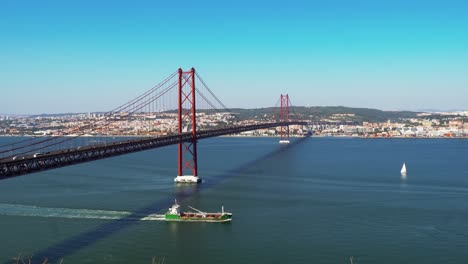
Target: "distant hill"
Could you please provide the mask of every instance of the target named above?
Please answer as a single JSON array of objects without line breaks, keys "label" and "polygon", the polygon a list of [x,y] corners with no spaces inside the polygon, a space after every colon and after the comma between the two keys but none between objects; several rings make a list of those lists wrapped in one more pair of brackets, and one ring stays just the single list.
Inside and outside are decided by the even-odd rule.
[{"label": "distant hill", "polygon": [[[360,122],[364,121],[371,122],[384,122],[388,120],[397,120],[403,118],[415,118],[419,112],[403,111],[384,111],[376,109],[364,108],[355,108],[340,106],[308,107],[296,106],[291,108],[290,109],[290,115],[295,116],[300,119],[321,120],[325,119]],[[275,108],[271,107],[269,108],[247,109],[240,109],[238,108],[230,110],[238,114],[237,115],[238,119],[263,119],[275,113],[279,116],[280,109],[277,107]]]},{"label": "distant hill", "polygon": [[339,106],[329,106],[325,107],[298,107],[292,110],[300,114],[305,115],[312,115],[312,117],[326,118],[330,118],[337,114],[350,114],[355,116],[348,116],[344,118],[349,119],[355,121],[383,122],[389,120],[396,120],[402,118],[412,118],[417,117],[418,112],[404,111],[384,111],[376,109],[364,108],[355,108]]},{"label": "distant hill", "polygon": [[[339,121],[366,122],[384,122],[388,120],[395,121],[402,118],[415,118],[419,112],[405,111],[385,111],[376,109],[364,108],[356,108],[340,106],[321,106],[311,107],[295,106],[290,108],[290,113],[291,117],[297,117],[297,119],[301,119],[317,121],[327,119]],[[261,120],[270,120],[275,117],[278,118],[280,113],[280,107],[269,107],[265,108],[248,109],[238,108],[228,109],[235,114],[237,120],[244,120],[248,119]],[[198,109],[198,113],[215,113],[215,110],[210,110]],[[176,113],[176,110],[172,110],[167,113]]]},{"label": "distant hill", "polygon": [[[384,111],[376,109],[364,108],[356,108],[340,106],[319,106],[311,107],[295,106],[290,108],[290,114],[291,118],[303,119],[316,121],[326,119],[330,120],[343,121],[361,122],[365,121],[370,122],[384,122],[388,120],[395,121],[402,118],[415,118],[419,112],[405,111]],[[256,120],[269,120],[279,117],[280,109],[279,107],[270,107],[266,108],[247,109],[237,108],[228,109],[232,112],[234,112],[237,120],[255,119]],[[57,114],[50,114],[28,115],[31,117],[66,116],[70,116],[85,113],[59,113]],[[198,112],[212,113],[217,112],[214,110],[207,110],[199,109]],[[176,109],[170,111],[166,111],[166,113],[177,113]],[[104,113],[102,112],[94,112],[91,114],[98,113]]]}]

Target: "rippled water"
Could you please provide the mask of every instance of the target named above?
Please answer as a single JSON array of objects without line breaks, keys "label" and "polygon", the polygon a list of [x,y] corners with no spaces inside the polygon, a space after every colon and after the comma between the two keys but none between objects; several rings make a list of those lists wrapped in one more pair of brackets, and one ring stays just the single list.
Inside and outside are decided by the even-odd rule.
[{"label": "rippled water", "polygon": [[[64,259],[63,263],[150,263],[153,256],[167,263],[347,263],[352,255],[355,263],[463,263],[468,261],[468,149],[468,140],[418,139],[401,139],[379,140],[332,138],[308,138],[287,146],[280,146],[274,138],[216,138],[199,141],[199,169],[205,182],[197,186],[174,185],[173,178],[176,173],[176,147],[172,146],[55,170],[0,181],[0,259],[5,263],[12,263],[11,259],[19,254],[35,256],[36,260],[46,257],[53,261]],[[232,224],[199,223],[168,223],[154,220],[151,215],[163,213],[176,197],[185,209],[189,205],[208,211],[219,211],[222,205],[234,214]],[[403,161],[407,164],[408,173],[405,179],[399,173]],[[1,143],[12,139],[0,138]]]}]

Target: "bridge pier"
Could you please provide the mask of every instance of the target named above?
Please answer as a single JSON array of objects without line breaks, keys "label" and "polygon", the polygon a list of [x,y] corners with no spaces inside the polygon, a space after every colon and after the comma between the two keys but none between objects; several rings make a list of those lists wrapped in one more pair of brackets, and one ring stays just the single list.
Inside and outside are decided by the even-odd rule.
[{"label": "bridge pier", "polygon": [[[183,127],[186,122],[187,127],[191,127],[191,134],[192,140],[189,142],[184,142],[180,136],[178,146],[178,173],[174,180],[175,182],[186,183],[198,183],[202,180],[198,177],[197,156],[197,138],[196,115],[196,100],[195,96],[196,92],[195,87],[195,69],[192,67],[190,71],[184,72],[180,67],[178,71],[178,131],[179,135],[183,134]],[[184,170],[190,170],[193,175],[184,175]]]},{"label": "bridge pier", "polygon": [[179,183],[199,183],[201,182],[201,178],[197,176],[189,175],[181,175],[174,178],[174,182]]}]

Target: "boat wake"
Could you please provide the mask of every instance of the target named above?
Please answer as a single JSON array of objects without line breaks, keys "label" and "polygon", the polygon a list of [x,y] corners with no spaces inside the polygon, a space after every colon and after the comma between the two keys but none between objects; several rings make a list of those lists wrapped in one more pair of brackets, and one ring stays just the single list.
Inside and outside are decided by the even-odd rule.
[{"label": "boat wake", "polygon": [[84,209],[60,208],[52,208],[27,205],[13,204],[0,204],[0,215],[13,216],[45,217],[64,218],[87,219],[105,219],[112,220],[126,218],[130,220],[142,220],[146,221],[159,220],[164,220],[164,215],[152,214],[139,217],[138,215],[133,216],[133,212],[123,211],[100,210]]}]

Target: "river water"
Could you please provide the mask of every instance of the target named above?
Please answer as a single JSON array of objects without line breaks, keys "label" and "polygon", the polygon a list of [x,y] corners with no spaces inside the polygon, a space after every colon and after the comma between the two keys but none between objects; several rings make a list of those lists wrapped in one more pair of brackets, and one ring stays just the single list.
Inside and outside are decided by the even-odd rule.
[{"label": "river water", "polygon": [[[276,138],[239,138],[223,137],[199,141],[199,174],[205,181],[199,185],[176,185],[173,181],[176,171],[176,145],[0,181],[0,263],[13,263],[14,256],[32,256],[36,264],[46,257],[53,263],[58,263],[63,257],[63,263],[151,263],[153,257],[161,263],[349,263],[352,256],[355,263],[468,263],[468,140],[452,139],[374,139],[318,138],[293,139],[293,144],[281,146]],[[169,223],[155,220],[147,215],[165,212],[175,198],[185,210],[189,206],[208,211],[219,211],[221,206],[233,213],[233,221],[227,224],[211,223]],[[407,177],[401,177],[400,171],[403,161],[407,167]],[[0,138],[0,143],[18,139]]]}]

